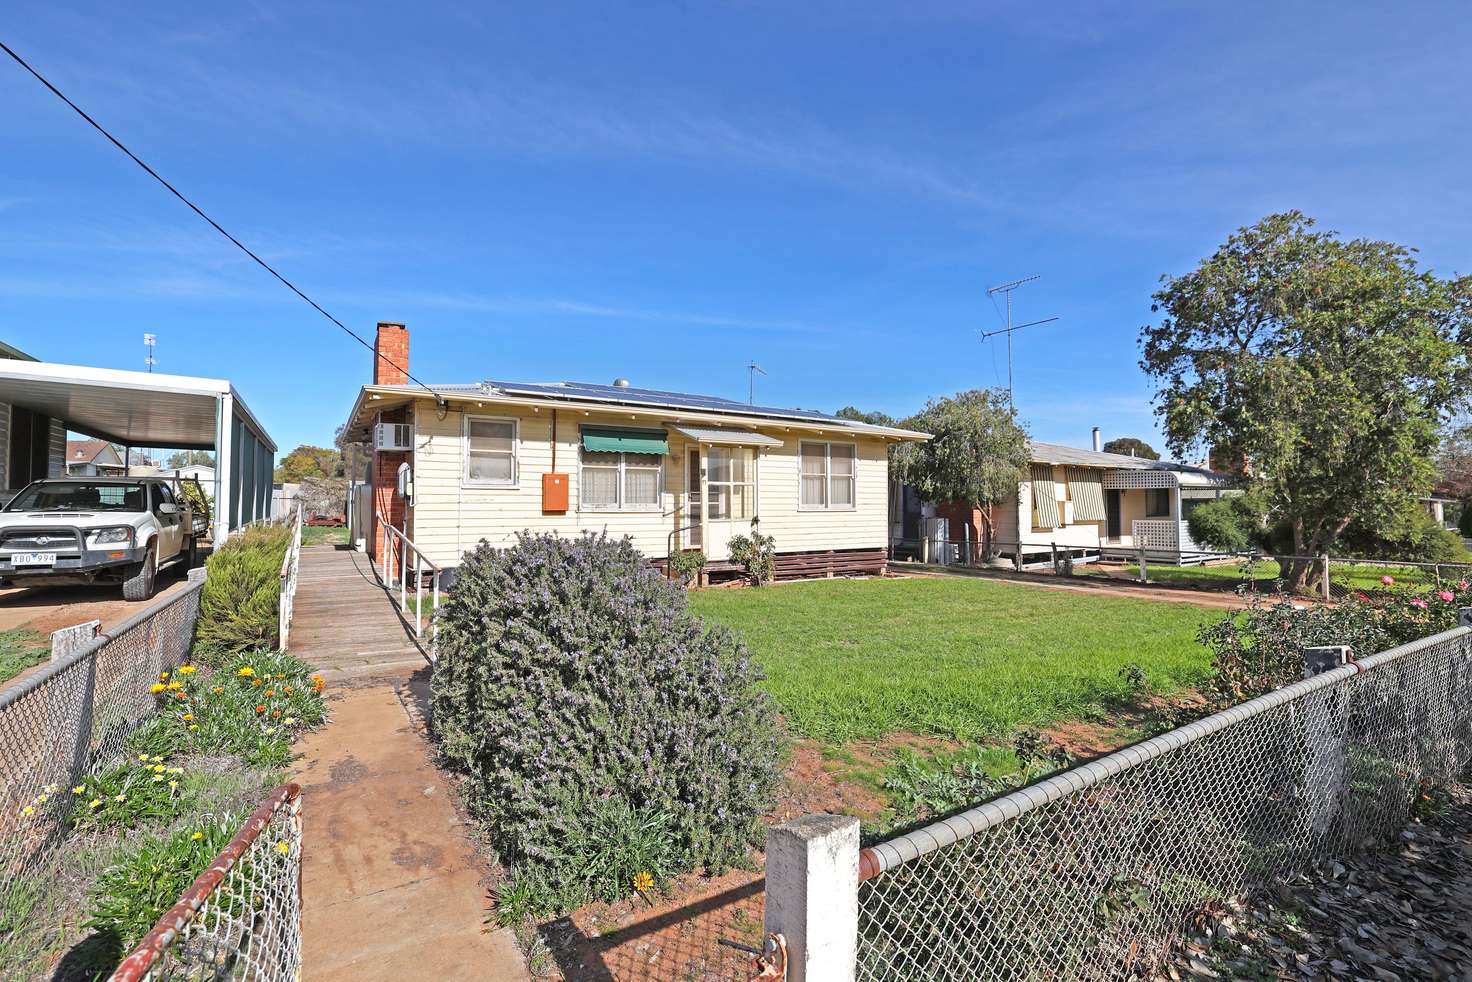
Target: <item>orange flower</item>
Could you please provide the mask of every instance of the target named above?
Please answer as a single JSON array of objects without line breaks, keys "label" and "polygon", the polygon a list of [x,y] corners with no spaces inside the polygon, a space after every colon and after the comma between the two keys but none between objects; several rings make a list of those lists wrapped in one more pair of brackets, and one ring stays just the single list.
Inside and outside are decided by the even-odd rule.
[{"label": "orange flower", "polygon": [[263,681],[259,678],[255,678],[252,680],[252,684],[257,687],[263,685]]},{"label": "orange flower", "polygon": [[258,714],[264,714],[267,708],[263,705],[258,705],[254,708]]},{"label": "orange flower", "polygon": [[283,712],[279,709],[273,711],[271,715],[274,717],[280,717]]},{"label": "orange flower", "polygon": [[177,699],[187,701],[188,697],[184,692],[178,692],[175,694]]},{"label": "orange flower", "polygon": [[223,687],[219,686],[215,686],[217,687],[213,687],[212,692],[218,694],[224,691]]},{"label": "orange flower", "polygon": [[284,693],[288,695],[292,694],[293,689],[289,686],[285,686],[283,689]]},{"label": "orange flower", "polygon": [[185,713],[181,718],[187,722],[192,722],[194,718],[193,714],[189,713]]},{"label": "orange flower", "polygon": [[267,689],[264,694],[267,697],[273,697],[275,693],[273,689]]}]

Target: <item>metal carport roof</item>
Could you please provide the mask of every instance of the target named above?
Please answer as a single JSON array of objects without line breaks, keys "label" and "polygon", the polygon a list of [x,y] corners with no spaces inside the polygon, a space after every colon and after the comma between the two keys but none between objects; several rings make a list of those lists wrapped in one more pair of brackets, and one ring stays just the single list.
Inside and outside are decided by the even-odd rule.
[{"label": "metal carport roof", "polygon": [[65,422],[70,430],[131,447],[216,450],[217,462],[214,494],[216,502],[229,501],[229,510],[217,508],[216,529],[227,531],[269,515],[275,444],[228,380],[172,375],[41,362],[0,359],[0,403],[20,406]]}]

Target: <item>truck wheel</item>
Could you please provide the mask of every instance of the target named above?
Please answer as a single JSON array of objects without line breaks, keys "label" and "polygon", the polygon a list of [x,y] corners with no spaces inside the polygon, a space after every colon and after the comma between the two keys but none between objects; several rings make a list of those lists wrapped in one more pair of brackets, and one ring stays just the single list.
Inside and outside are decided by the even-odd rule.
[{"label": "truck wheel", "polygon": [[156,566],[154,559],[154,546],[149,544],[144,559],[123,582],[123,596],[126,601],[143,601],[149,599],[154,593]]}]

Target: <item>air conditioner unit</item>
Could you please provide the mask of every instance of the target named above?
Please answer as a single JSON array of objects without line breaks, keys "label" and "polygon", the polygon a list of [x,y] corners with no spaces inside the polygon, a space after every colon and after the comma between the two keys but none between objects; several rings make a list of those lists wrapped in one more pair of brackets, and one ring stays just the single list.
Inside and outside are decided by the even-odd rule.
[{"label": "air conditioner unit", "polygon": [[412,424],[402,423],[379,423],[374,428],[374,447],[376,452],[409,452],[412,448]]}]

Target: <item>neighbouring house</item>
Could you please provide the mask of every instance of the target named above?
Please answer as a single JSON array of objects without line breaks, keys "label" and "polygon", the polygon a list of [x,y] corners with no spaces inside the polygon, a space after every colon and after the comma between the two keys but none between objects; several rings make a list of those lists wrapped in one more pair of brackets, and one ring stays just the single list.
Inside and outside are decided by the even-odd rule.
[{"label": "neighbouring house", "polygon": [[[1099,451],[1099,433],[1095,429],[1093,451],[1030,440],[1031,463],[1019,486],[1016,502],[993,508],[996,554],[1024,565],[1051,562],[1055,548],[1075,561],[1087,561],[1111,554],[1134,556],[1142,547],[1150,560],[1190,565],[1212,556],[1191,540],[1186,522],[1193,507],[1231,492],[1227,475],[1198,466]],[[946,503],[934,506],[933,516],[945,520],[944,534],[949,555],[976,556],[982,516],[966,504]]]},{"label": "neighbouring house", "polygon": [[[65,471],[66,427],[60,420],[8,401],[4,390],[0,387],[0,504],[8,502],[13,495],[32,481],[41,478],[61,476]],[[36,358],[0,341],[0,360],[34,362]]]},{"label": "neighbouring house", "polygon": [[1446,492],[1435,491],[1429,496],[1421,499],[1422,505],[1437,523],[1443,528],[1453,530],[1457,528],[1457,519],[1460,514],[1460,503],[1458,499]]},{"label": "neighbouring house", "polygon": [[727,545],[732,536],[750,533],[754,519],[775,541],[777,577],[883,572],[887,565],[889,503],[888,451],[897,441],[928,439],[921,433],[848,421],[816,412],[760,407],[717,397],[636,388],[622,380],[604,384],[487,381],[433,386],[434,392],[408,381],[409,333],[402,324],[380,323],[377,332],[372,383],[361,388],[346,425],[347,439],[371,443],[371,462],[361,484],[354,483],[353,534],[377,557],[385,547],[385,523],[399,529],[437,566],[452,567],[483,539],[495,547],[510,546],[522,530],[574,536],[585,531],[627,537],[658,566],[676,549],[700,549],[717,575],[732,570]]},{"label": "neighbouring house", "polygon": [[128,469],[117,447],[108,441],[97,439],[67,440],[66,457],[66,471],[68,476],[123,476]]}]

